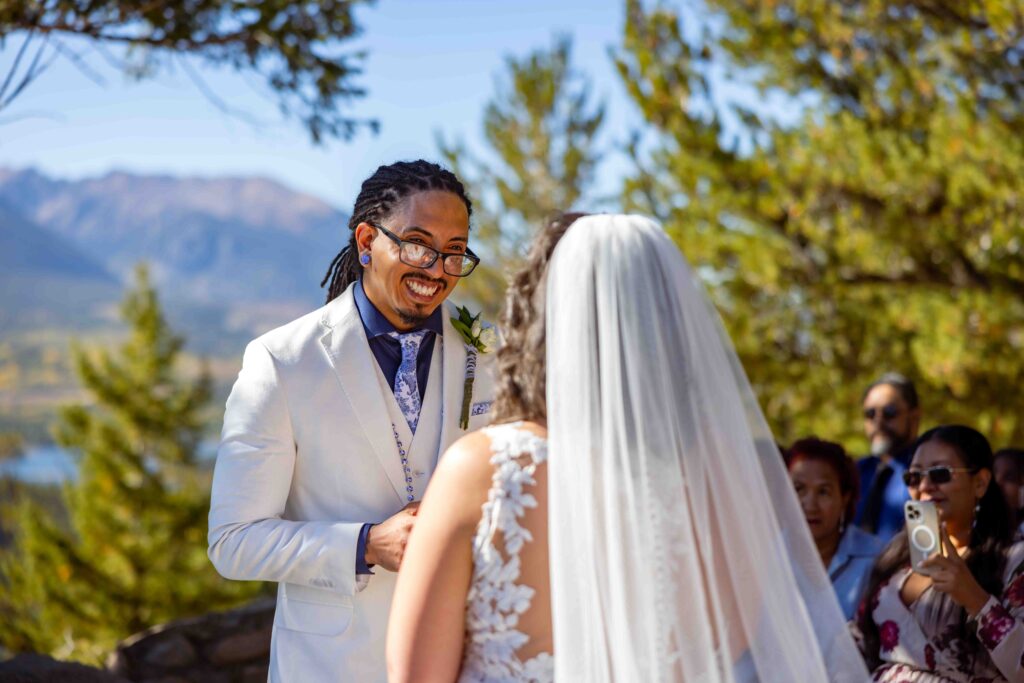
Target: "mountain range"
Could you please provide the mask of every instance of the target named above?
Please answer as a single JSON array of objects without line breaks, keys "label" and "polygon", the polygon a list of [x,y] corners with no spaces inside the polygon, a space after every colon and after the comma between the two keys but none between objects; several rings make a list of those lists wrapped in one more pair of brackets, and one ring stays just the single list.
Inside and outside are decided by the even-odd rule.
[{"label": "mountain range", "polygon": [[163,300],[187,326],[212,324],[253,334],[321,304],[323,295],[318,283],[347,234],[347,216],[323,201],[264,178],[209,178],[158,176],[113,172],[101,177],[79,180],[54,179],[32,169],[0,169],[0,332],[37,327],[82,327],[108,322],[136,263],[146,263]]}]

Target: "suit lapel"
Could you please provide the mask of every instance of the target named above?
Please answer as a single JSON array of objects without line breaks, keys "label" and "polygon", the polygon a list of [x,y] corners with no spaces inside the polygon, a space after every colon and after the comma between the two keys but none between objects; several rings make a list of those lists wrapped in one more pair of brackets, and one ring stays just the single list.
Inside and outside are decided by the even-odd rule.
[{"label": "suit lapel", "polygon": [[357,420],[365,433],[399,500],[403,502],[406,484],[381,386],[378,380],[376,360],[369,348],[364,328],[355,305],[351,286],[326,308],[322,323],[326,328],[321,343],[347,397]]},{"label": "suit lapel", "polygon": [[443,326],[443,383],[441,388],[442,394],[442,427],[439,452],[446,450],[451,443],[461,437],[464,433],[459,424],[463,399],[465,376],[466,348],[461,336],[451,323],[450,317],[457,315],[453,306],[445,303]]}]

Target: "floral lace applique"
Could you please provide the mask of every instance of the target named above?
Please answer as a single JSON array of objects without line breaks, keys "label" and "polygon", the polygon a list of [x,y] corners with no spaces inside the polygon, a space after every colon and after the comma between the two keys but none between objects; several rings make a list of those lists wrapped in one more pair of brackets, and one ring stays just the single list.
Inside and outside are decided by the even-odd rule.
[{"label": "floral lace applique", "polygon": [[[536,484],[534,476],[537,465],[547,458],[547,442],[515,423],[485,429],[491,440],[492,464],[495,468],[489,493],[473,541],[474,568],[470,589],[467,596],[466,639],[460,683],[504,681],[508,682],[549,683],[553,680],[553,659],[550,653],[542,653],[524,662],[515,653],[530,639],[517,629],[519,616],[529,609],[535,590],[528,586],[517,583],[520,573],[519,553],[524,544],[533,541],[532,534],[518,522],[528,508],[536,508],[537,500],[525,488]],[[504,555],[495,547],[494,538],[499,531],[503,537]]]}]

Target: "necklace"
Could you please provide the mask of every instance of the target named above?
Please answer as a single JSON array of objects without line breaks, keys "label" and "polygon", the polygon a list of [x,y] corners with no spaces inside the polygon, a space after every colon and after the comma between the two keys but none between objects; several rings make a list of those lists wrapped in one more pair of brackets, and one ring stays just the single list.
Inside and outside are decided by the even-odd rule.
[{"label": "necklace", "polygon": [[413,480],[411,474],[411,470],[409,466],[407,453],[398,434],[394,423],[392,423],[393,434],[398,449],[406,483],[407,502],[414,502],[415,498],[414,493],[414,488],[412,484]]}]

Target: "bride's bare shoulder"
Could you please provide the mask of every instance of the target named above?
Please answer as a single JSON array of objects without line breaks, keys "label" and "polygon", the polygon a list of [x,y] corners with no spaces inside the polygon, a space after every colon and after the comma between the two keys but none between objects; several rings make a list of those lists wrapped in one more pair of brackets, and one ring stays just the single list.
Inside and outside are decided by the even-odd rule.
[{"label": "bride's bare shoulder", "polygon": [[431,482],[431,487],[463,492],[461,499],[486,498],[486,493],[490,486],[492,474],[492,467],[490,463],[490,439],[484,429],[466,434],[452,444],[441,456]]},{"label": "bride's bare shoulder", "polygon": [[[493,430],[505,428],[507,425],[493,425],[487,428],[469,433],[454,442],[442,456],[434,476],[455,481],[471,490],[479,489],[485,492],[490,488],[493,472],[491,435]],[[516,427],[530,432],[543,438],[547,436],[545,426],[536,422],[524,421],[515,423]]]}]

